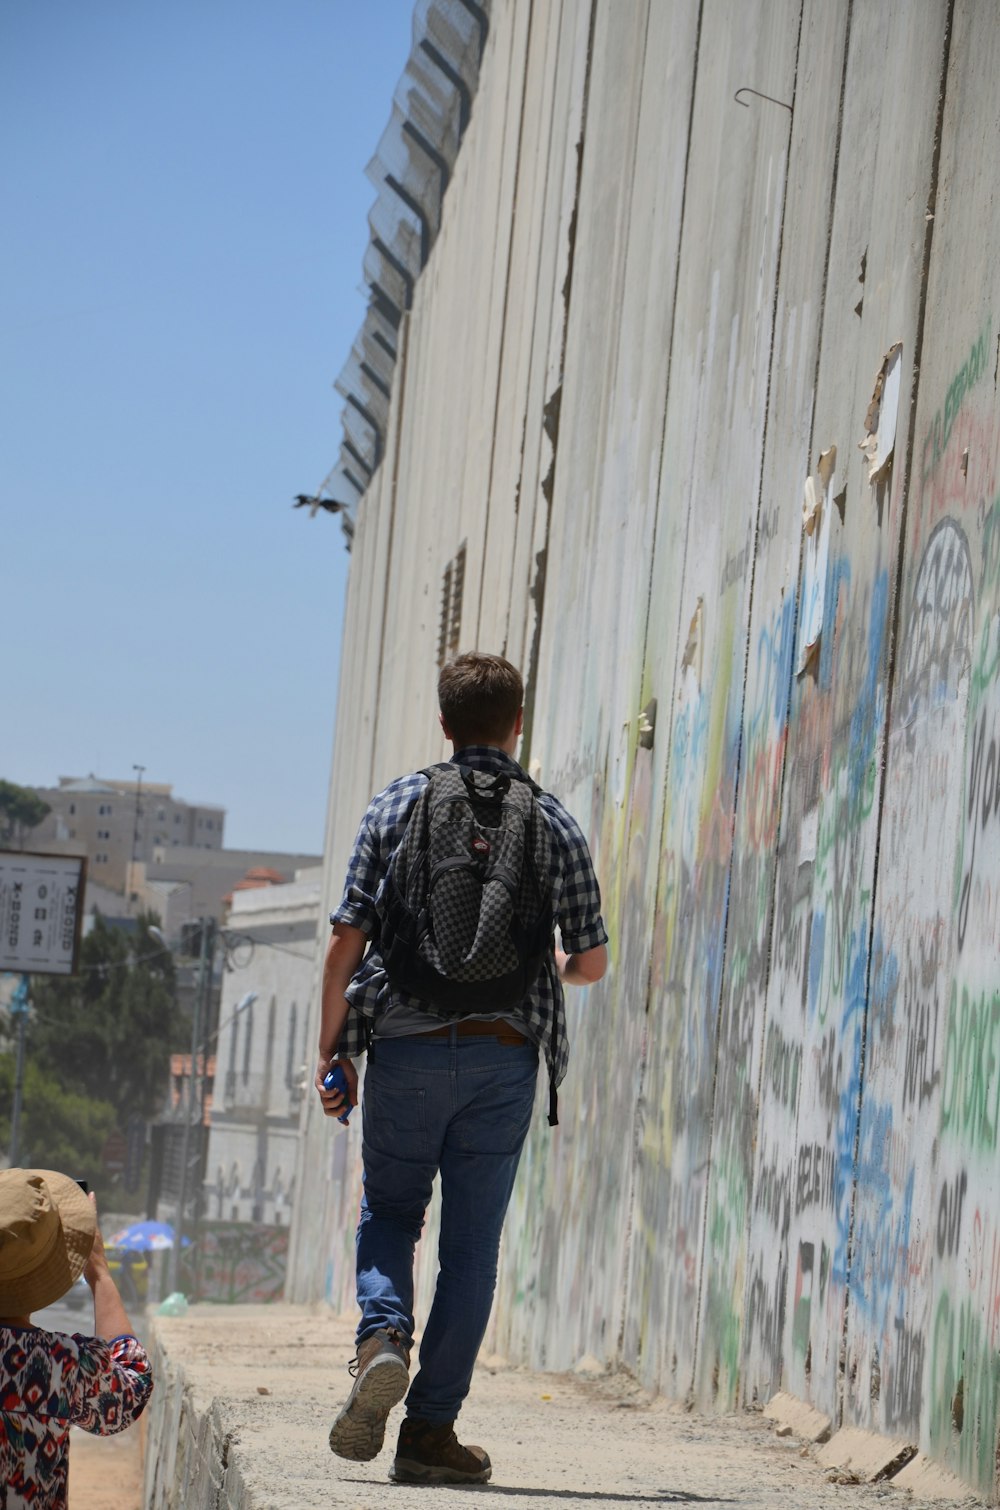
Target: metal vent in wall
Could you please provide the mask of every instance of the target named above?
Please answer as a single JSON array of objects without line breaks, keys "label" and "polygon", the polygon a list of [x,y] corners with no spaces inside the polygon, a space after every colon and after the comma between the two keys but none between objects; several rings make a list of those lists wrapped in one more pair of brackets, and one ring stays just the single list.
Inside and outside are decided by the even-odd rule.
[{"label": "metal vent in wall", "polygon": [[464,541],[459,550],[446,567],[443,574],[442,585],[437,661],[439,668],[458,653],[460,638],[466,564],[466,544]]}]

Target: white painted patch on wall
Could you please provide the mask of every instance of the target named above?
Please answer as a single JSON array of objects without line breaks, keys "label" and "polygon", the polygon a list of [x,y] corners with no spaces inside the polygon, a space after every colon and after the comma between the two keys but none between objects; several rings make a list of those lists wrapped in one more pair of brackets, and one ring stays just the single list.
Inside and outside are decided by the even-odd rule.
[{"label": "white painted patch on wall", "polygon": [[832,446],[820,455],[817,472],[805,481],[803,509],[803,529],[806,535],[805,557],[803,571],[802,603],[797,670],[801,674],[818,650],[823,625],[832,505],[832,483],[836,460],[836,447]]},{"label": "white painted patch on wall", "polygon": [[897,342],[886,352],[876,378],[872,398],[865,416],[865,435],[859,445],[866,458],[869,484],[881,479],[888,467],[894,450],[900,386],[902,342]]}]

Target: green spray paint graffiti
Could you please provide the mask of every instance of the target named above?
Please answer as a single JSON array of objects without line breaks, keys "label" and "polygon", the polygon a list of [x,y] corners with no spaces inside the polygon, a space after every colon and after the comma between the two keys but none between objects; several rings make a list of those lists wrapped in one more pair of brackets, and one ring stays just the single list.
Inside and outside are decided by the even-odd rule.
[{"label": "green spray paint graffiti", "polygon": [[989,351],[991,322],[987,322],[973,346],[969,356],[955,374],[948,387],[944,404],[936,413],[924,436],[921,449],[921,480],[925,484],[934,472],[948,444],[952,429],[967,394],[987,371]]},{"label": "green spray paint graffiti", "polygon": [[938,1302],[934,1323],[931,1364],[931,1408],[930,1431],[932,1451],[985,1491],[994,1488],[995,1457],[994,1434],[1000,1408],[1000,1353],[988,1346],[981,1318],[968,1299],[957,1308],[946,1292]]},{"label": "green spray paint graffiti", "polygon": [[957,986],[953,986],[948,1018],[942,1076],[941,1132],[979,1150],[992,1151],[997,1147],[998,1115],[1000,1111],[1000,992],[972,994],[963,986],[960,999]]}]

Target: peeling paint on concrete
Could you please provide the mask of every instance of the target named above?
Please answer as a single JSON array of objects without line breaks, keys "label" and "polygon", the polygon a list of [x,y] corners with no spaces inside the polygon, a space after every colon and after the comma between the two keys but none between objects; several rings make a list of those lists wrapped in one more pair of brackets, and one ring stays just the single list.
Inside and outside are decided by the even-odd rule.
[{"label": "peeling paint on concrete", "polygon": [[864,437],[858,445],[865,457],[869,484],[882,479],[890,464],[895,446],[901,375],[902,342],[896,342],[887,352],[878,371],[872,397],[864,418]]}]

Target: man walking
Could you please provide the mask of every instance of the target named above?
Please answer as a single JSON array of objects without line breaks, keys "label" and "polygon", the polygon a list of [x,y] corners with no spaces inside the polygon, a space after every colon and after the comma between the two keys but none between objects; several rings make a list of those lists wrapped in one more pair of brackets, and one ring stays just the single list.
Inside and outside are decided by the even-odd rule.
[{"label": "man walking", "polygon": [[[361,1312],[352,1390],[330,1433],[331,1449],[347,1459],[370,1460],[382,1449],[387,1414],[407,1394],[391,1477],[399,1482],[486,1482],[491,1463],[483,1448],[459,1444],[453,1426],[467,1392],[492,1305],[501,1232],[534,1101],[539,1050],[548,1062],[551,1123],[556,1121],[556,1091],[569,1059],[561,985],[597,982],[606,970],[607,956],[598,885],[585,838],[576,822],[555,798],[534,788],[513,756],[523,723],[523,683],[517,669],[500,656],[470,652],[445,665],[439,679],[440,720],[457,770],[405,775],[373,799],[361,822],[325,961],[317,1089],[328,1117],[343,1113],[344,1097],[323,1087],[324,1078],[335,1063],[343,1069],[352,1105],[358,1100],[354,1057],[368,1050],[363,1109],[364,1194],[357,1236],[357,1293]],[[539,952],[519,946],[514,996],[499,997],[492,981],[465,985],[447,980],[446,942],[433,954],[440,975],[417,961],[419,991],[397,965],[390,905],[414,810],[433,825],[436,781],[467,792],[475,815],[514,797],[530,831],[537,818],[534,867],[525,845],[525,870],[542,870]],[[442,1190],[438,1278],[412,1385],[408,1373],[413,1335],[413,1256],[437,1172]],[[472,827],[471,848],[487,860],[502,831]],[[437,910],[442,935],[467,894],[454,892]],[[458,878],[476,867],[446,857],[434,869]],[[488,927],[476,914],[471,926],[478,941]],[[521,897],[517,879],[503,882],[508,893]],[[552,924],[559,924],[561,948],[552,947]],[[526,933],[515,921],[510,936]]]}]

